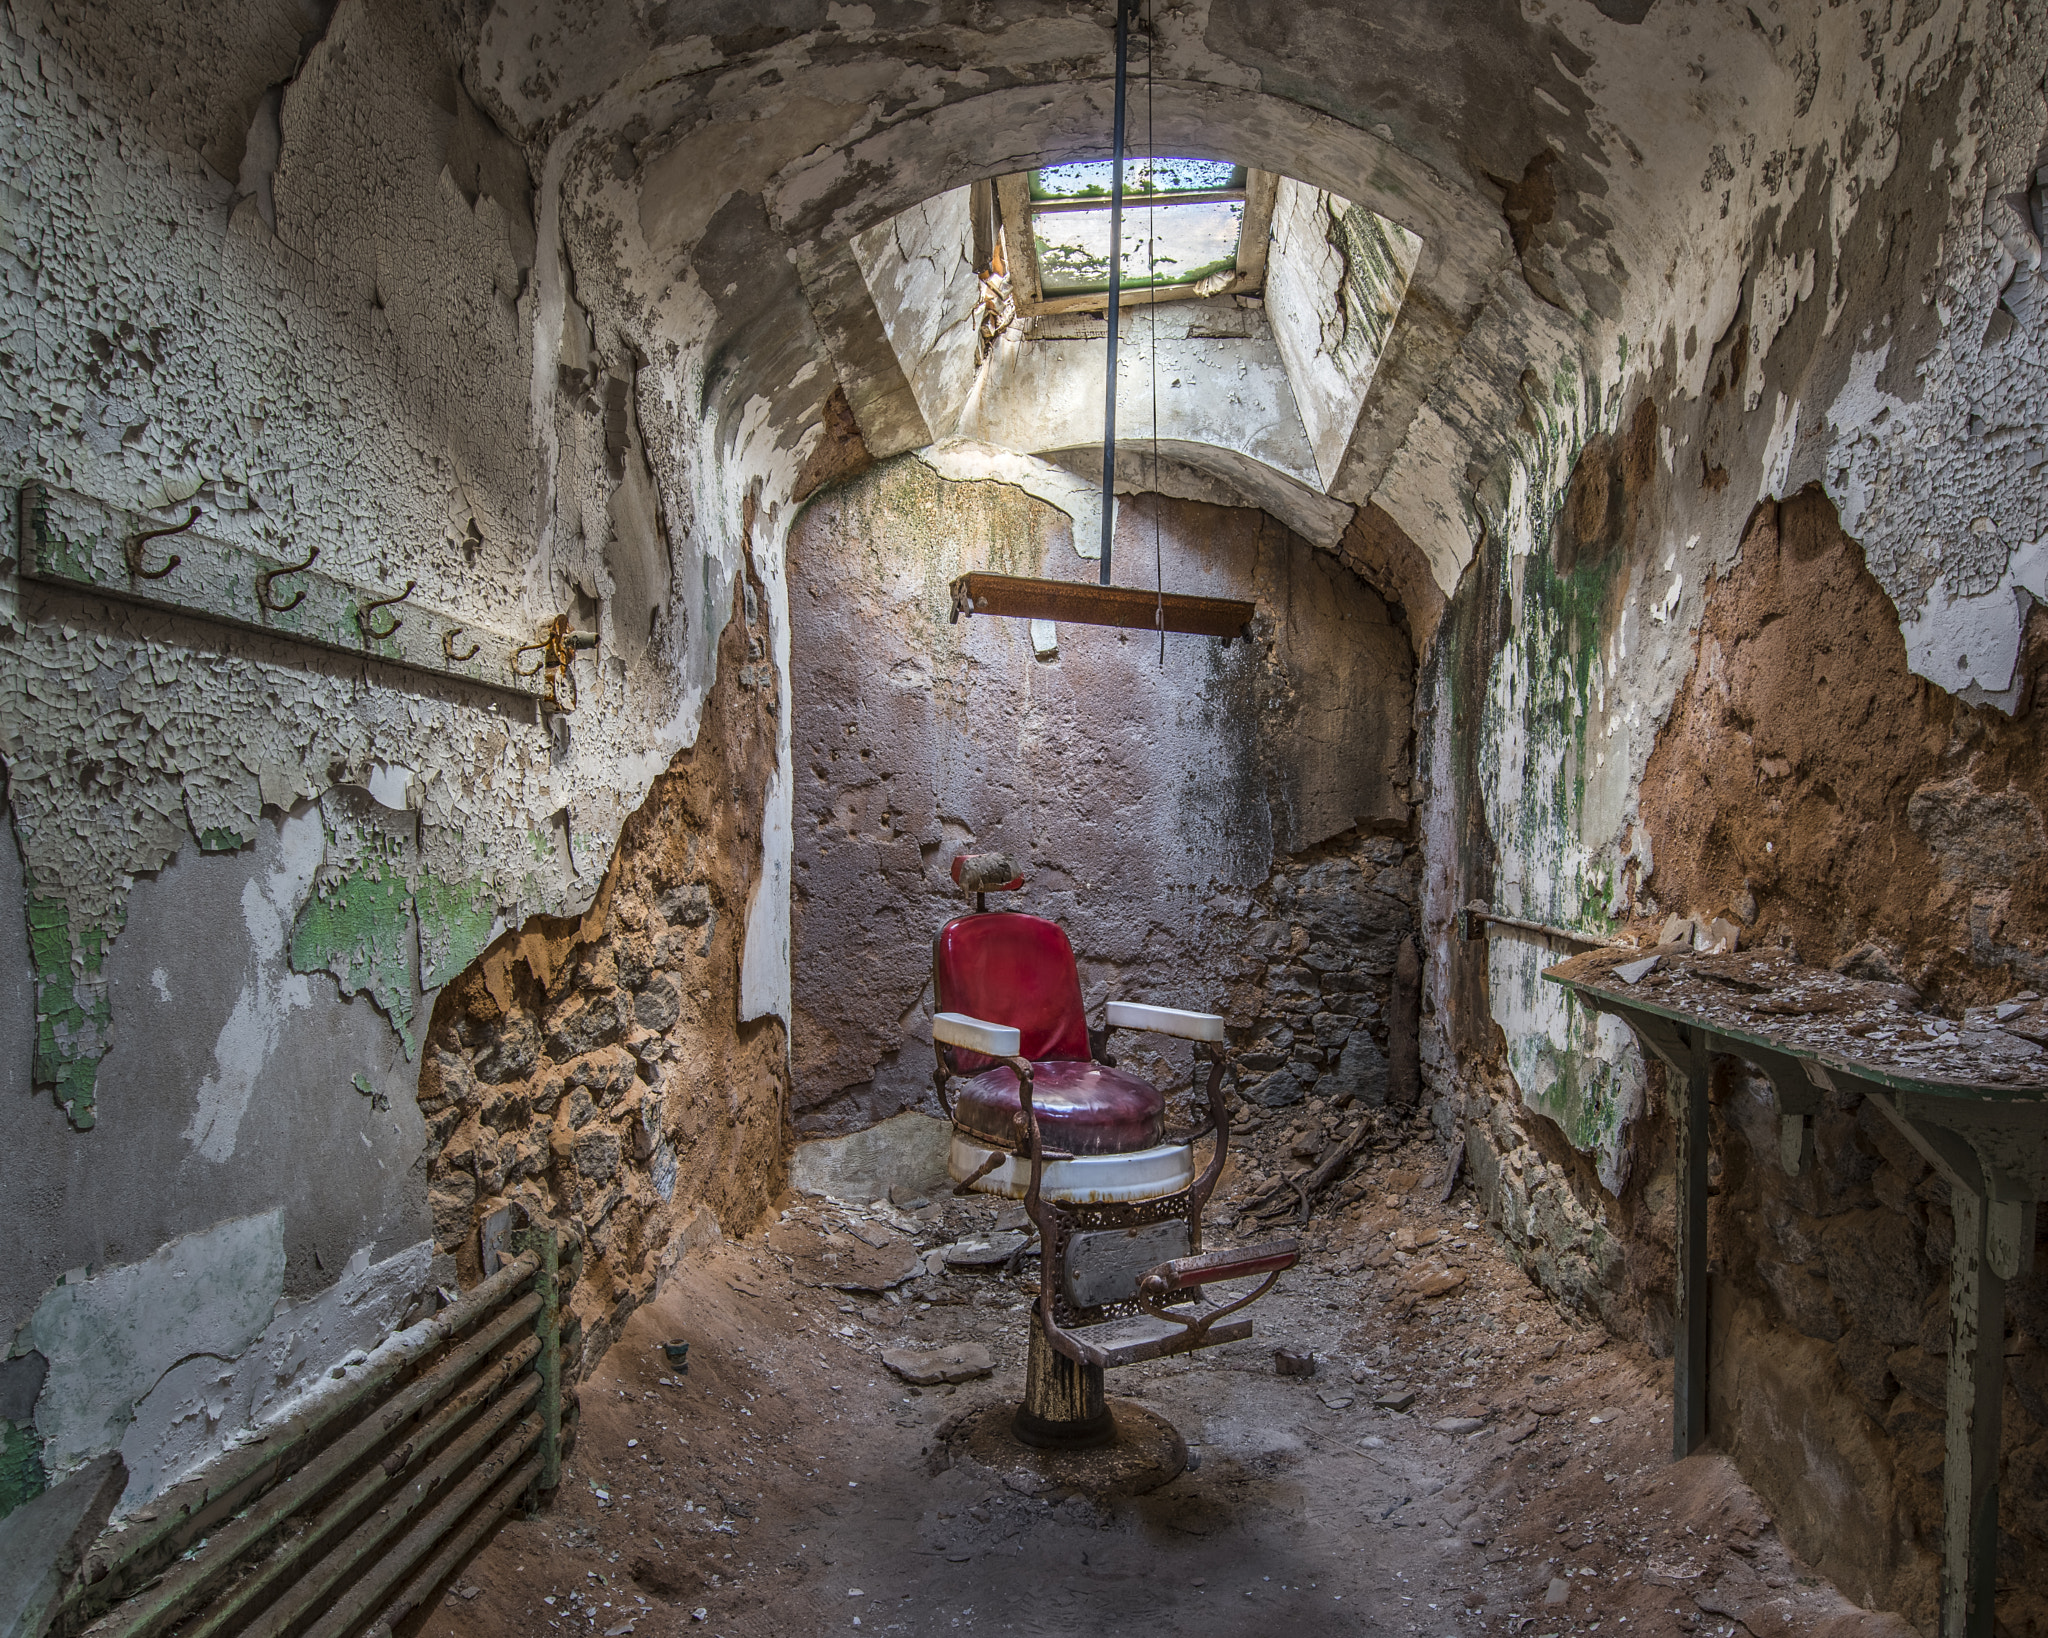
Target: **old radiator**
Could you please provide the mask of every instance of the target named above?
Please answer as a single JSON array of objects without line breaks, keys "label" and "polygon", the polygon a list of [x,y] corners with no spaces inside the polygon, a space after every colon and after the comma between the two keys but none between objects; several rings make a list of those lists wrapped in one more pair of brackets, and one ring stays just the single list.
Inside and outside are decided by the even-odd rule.
[{"label": "old radiator", "polygon": [[575,1405],[563,1382],[579,1348],[573,1321],[565,1338],[560,1295],[573,1284],[581,1246],[563,1248],[552,1231],[533,1229],[513,1237],[511,1260],[469,1293],[377,1355],[358,1379],[183,1482],[93,1543],[55,1613],[49,1638],[347,1638],[389,1634],[426,1605],[511,1509],[556,1487]]}]

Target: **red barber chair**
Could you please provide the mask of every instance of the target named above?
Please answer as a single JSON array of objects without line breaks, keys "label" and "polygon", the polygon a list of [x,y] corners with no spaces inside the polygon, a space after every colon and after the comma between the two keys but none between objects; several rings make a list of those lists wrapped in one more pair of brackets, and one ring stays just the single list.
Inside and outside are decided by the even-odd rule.
[{"label": "red barber chair", "polygon": [[[1056,923],[1029,914],[986,911],[985,893],[1021,889],[1022,878],[1005,855],[957,856],[952,879],[976,897],[976,911],[949,920],[934,940],[936,1088],[955,1129],[949,1162],[957,1190],[1021,1199],[1040,1236],[1040,1289],[1032,1314],[1025,1400],[1015,1418],[1016,1435],[1031,1446],[1071,1448],[1114,1443],[1117,1430],[1104,1396],[1105,1369],[1247,1338],[1253,1325],[1239,1313],[1299,1259],[1292,1238],[1204,1253],[1202,1214],[1228,1157],[1229,1101],[1223,1082],[1229,1059],[1222,1018],[1215,1015],[1111,1001],[1101,1031],[1089,1031],[1072,946]],[[1207,1116],[1182,1134],[1166,1131],[1164,1095],[1102,1051],[1116,1029],[1150,1031],[1194,1042],[1198,1084],[1206,1077]],[[1218,1304],[1205,1300],[1205,1286],[1263,1275],[1263,1284]],[[1196,1176],[1194,1148],[1206,1136],[1214,1143],[1205,1168]]]}]

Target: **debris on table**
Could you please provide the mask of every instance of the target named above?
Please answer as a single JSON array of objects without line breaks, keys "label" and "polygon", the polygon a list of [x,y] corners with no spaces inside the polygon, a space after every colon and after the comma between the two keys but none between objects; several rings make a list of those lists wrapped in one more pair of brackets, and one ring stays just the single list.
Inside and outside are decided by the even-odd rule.
[{"label": "debris on table", "polygon": [[2048,1085],[2048,1010],[2033,992],[1994,1007],[1970,1008],[1960,1022],[1929,1011],[1911,987],[1798,964],[1787,952],[1763,951],[1700,954],[1674,943],[1652,953],[1607,949],[1588,951],[1549,969],[1547,976],[1611,991],[1631,1005],[1692,1019],[1800,1056],[1841,1059],[1846,1065],[1878,1074],[1999,1089]]}]

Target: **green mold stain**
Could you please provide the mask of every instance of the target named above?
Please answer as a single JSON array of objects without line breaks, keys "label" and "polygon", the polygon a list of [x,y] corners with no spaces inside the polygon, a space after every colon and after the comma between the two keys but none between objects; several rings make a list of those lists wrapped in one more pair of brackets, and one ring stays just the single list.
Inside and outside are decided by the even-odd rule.
[{"label": "green mold stain", "polygon": [[30,951],[36,990],[36,1028],[32,1075],[36,1086],[50,1088],[76,1129],[93,1127],[97,1066],[108,1047],[112,1012],[105,985],[104,960],[110,937],[108,929],[88,926],[73,934],[68,906],[60,899],[30,897],[27,915]]},{"label": "green mold stain", "polygon": [[42,1441],[30,1424],[0,1420],[0,1519],[43,1492],[48,1482],[42,1461]]},{"label": "green mold stain", "polygon": [[[1547,380],[1524,378],[1525,421],[1513,464],[1496,472],[1478,496],[1491,550],[1521,552],[1505,566],[1515,586],[1517,617],[1490,668],[1479,712],[1486,811],[1507,879],[1520,884],[1501,909],[1599,935],[1612,929],[1609,905],[1617,874],[1612,839],[1584,836],[1588,782],[1598,750],[1590,741],[1605,695],[1601,657],[1625,553],[1559,573],[1553,552],[1552,521],[1579,449],[1618,412],[1618,396],[1604,403],[1600,384],[1563,365]],[[1578,1149],[1598,1157],[1604,1178],[1619,1178],[1623,1132],[1641,1105],[1644,1071],[1617,1032],[1540,980],[1554,954],[1502,940],[1489,948],[1490,983],[1507,1042],[1508,1064],[1527,1103],[1554,1121]]]}]

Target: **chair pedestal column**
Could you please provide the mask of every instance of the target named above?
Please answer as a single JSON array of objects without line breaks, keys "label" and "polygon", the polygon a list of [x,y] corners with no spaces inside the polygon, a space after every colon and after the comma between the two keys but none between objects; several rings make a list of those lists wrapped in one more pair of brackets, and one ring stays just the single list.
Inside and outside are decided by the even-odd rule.
[{"label": "chair pedestal column", "polygon": [[1025,1397],[1014,1418],[1015,1435],[1025,1444],[1040,1449],[1070,1449],[1100,1447],[1116,1441],[1116,1426],[1105,1400],[1103,1367],[1073,1361],[1050,1346],[1036,1305],[1031,1312]]}]

